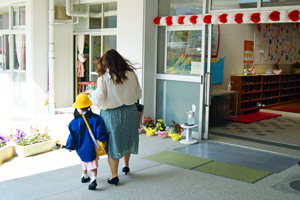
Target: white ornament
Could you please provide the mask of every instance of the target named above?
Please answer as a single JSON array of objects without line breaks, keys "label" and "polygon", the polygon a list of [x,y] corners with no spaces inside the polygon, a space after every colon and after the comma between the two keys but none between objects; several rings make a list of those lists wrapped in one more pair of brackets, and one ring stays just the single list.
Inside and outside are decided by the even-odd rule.
[{"label": "white ornament", "polygon": [[228,23],[235,23],[235,13],[230,13],[229,15],[228,13],[227,19]]},{"label": "white ornament", "polygon": [[197,24],[203,24],[203,15],[196,15],[198,16],[197,21],[196,25]]},{"label": "white ornament", "polygon": [[219,22],[219,17],[218,19],[219,15],[212,15],[211,22],[213,24],[218,24]]},{"label": "white ornament", "polygon": [[251,21],[251,13],[244,13],[243,18],[243,23],[250,23]]},{"label": "white ornament", "polygon": [[286,22],[291,21],[288,16],[289,12],[290,11],[280,11],[280,22]]},{"label": "white ornament", "polygon": [[166,25],[166,17],[161,17],[160,21],[160,25]]},{"label": "white ornament", "polygon": [[179,25],[178,22],[178,16],[173,16],[172,19],[173,25]]},{"label": "white ornament", "polygon": [[271,12],[262,12],[260,18],[261,18],[261,22],[267,22],[271,21],[269,16]]},{"label": "white ornament", "polygon": [[185,16],[184,20],[184,24],[187,25],[191,25],[192,23],[190,21],[190,17],[192,16]]}]

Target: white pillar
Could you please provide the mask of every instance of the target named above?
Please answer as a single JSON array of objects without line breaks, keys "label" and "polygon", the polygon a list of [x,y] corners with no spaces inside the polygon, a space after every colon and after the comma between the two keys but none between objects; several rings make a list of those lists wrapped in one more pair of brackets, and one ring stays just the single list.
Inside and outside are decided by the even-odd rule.
[{"label": "white pillar", "polygon": [[54,97],[55,91],[55,84],[54,79],[55,81],[54,74],[54,62],[55,58],[54,49],[54,8],[54,0],[49,0],[49,42],[48,46],[49,50],[48,49],[49,57],[48,67],[49,73],[49,114],[54,115],[55,113],[55,95]]}]

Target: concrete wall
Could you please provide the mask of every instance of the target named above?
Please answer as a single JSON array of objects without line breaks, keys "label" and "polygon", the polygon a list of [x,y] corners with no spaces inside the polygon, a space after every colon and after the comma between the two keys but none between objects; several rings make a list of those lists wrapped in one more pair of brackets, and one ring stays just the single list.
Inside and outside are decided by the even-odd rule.
[{"label": "concrete wall", "polygon": [[26,70],[27,94],[27,107],[28,111],[32,114],[37,113],[46,112],[46,107],[44,106],[45,98],[47,92],[48,66],[48,4],[48,0],[27,0],[26,3],[26,63],[27,67]]},{"label": "concrete wall", "polygon": [[118,33],[117,38],[117,49],[120,54],[134,63],[136,68],[141,68],[137,72],[141,87],[143,83],[142,78],[144,69],[143,62],[143,32],[144,20],[143,16],[144,6],[144,2],[141,0],[128,0],[124,1],[120,0],[118,2],[117,29]]},{"label": "concrete wall", "polygon": [[74,80],[73,53],[73,25],[55,25],[54,31],[55,35],[54,39],[55,47],[55,103],[57,108],[67,107],[71,107],[73,102],[73,93],[74,89],[73,85]]},{"label": "concrete wall", "polygon": [[220,89],[227,89],[228,84],[231,78],[231,75],[241,75],[243,71],[243,60],[244,44],[244,40],[250,40],[254,41],[254,36],[256,25],[250,24],[246,24],[244,25],[220,25],[220,41],[218,57],[225,57],[224,63],[223,82],[222,84],[217,84],[213,85],[213,89],[217,88]]}]

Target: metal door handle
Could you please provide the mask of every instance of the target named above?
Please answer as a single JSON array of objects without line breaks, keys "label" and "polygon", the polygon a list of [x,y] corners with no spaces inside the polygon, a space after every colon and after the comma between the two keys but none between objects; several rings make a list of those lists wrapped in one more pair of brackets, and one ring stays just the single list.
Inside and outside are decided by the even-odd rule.
[{"label": "metal door handle", "polygon": [[210,106],[211,104],[211,92],[212,80],[211,82],[212,74],[209,72],[208,71],[205,75],[205,104],[206,106]]}]

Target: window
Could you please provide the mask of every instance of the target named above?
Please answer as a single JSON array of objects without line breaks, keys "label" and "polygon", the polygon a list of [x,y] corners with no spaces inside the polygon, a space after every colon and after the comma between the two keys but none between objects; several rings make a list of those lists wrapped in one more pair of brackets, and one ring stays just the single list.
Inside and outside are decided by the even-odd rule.
[{"label": "window", "polygon": [[0,35],[0,71],[6,71],[10,69],[9,56],[9,35]]},{"label": "window", "polygon": [[17,34],[13,36],[14,50],[14,70],[26,70],[26,45],[25,34]]},{"label": "window", "polygon": [[251,8],[257,8],[257,0],[233,0],[229,1],[219,0],[211,0],[211,10],[227,10],[234,9]]},{"label": "window", "polygon": [[103,28],[117,28],[117,2],[113,2],[111,3],[104,3],[103,5],[104,9],[104,16],[103,20],[104,20],[103,24]]},{"label": "window", "polygon": [[262,0],[262,7],[274,7],[274,6],[278,7],[285,6],[293,6],[298,5],[298,6],[300,5],[300,1],[298,0],[282,0],[278,1],[268,0]]},{"label": "window", "polygon": [[158,54],[158,73],[174,74],[189,75],[197,75],[196,71],[192,67],[192,61],[197,62],[201,62],[202,35],[202,30],[187,30],[186,28],[183,30],[178,30],[171,27],[159,27],[159,31],[158,40],[158,49],[159,47]]},{"label": "window", "polygon": [[9,8],[0,8],[0,30],[10,29],[9,28]]},{"label": "window", "polygon": [[98,74],[96,73],[97,65],[96,63],[105,52],[110,49],[115,49],[117,48],[116,43],[117,45],[117,39],[116,35],[104,35],[100,36],[91,36],[91,56],[92,60],[91,65],[91,81],[96,81],[98,77]]},{"label": "window", "polygon": [[25,24],[25,6],[20,6],[16,7],[13,7],[13,26],[15,27],[20,26],[24,26]]},{"label": "window", "polygon": [[[169,16],[188,15],[197,15],[202,14],[203,6],[203,0],[190,0],[186,1],[180,0],[159,0],[159,4],[158,2],[159,8],[159,16]],[[221,0],[223,1],[225,0]]]}]

